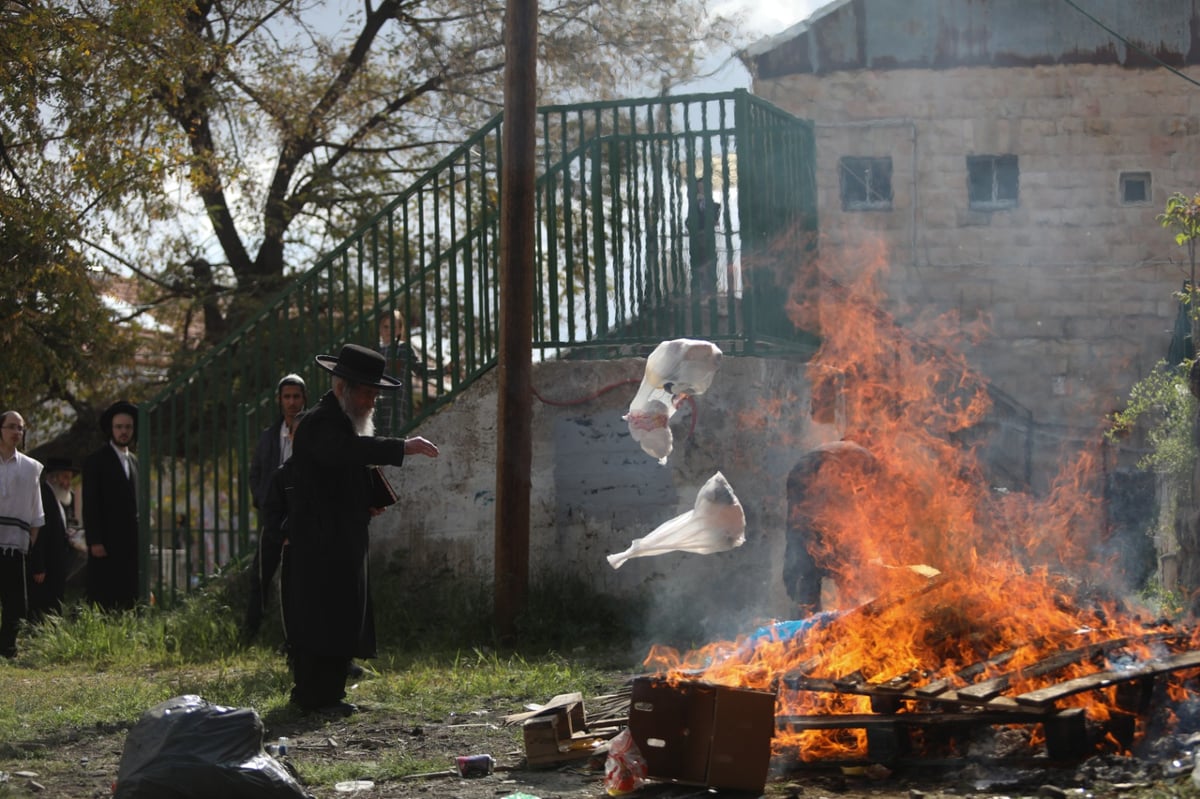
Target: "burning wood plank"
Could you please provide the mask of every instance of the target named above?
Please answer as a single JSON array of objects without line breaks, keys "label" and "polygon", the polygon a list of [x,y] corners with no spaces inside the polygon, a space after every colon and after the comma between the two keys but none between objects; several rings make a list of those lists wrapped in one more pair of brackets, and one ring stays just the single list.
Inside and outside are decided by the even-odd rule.
[{"label": "burning wood plank", "polygon": [[1082,709],[1072,708],[1048,714],[1028,713],[920,713],[885,716],[870,714],[853,714],[826,716],[789,716],[776,719],[779,725],[792,731],[858,729],[865,730],[867,738],[867,760],[874,763],[893,763],[911,753],[910,735],[914,730],[954,732],[961,729],[992,725],[1007,726],[1016,723],[1041,724],[1045,736],[1048,757],[1054,761],[1071,760],[1084,756],[1086,750],[1085,715]]},{"label": "burning wood plank", "polygon": [[1191,668],[1200,667],[1200,651],[1193,651],[1176,655],[1172,657],[1148,662],[1125,670],[1107,671],[1081,677],[1029,692],[1013,697],[1018,703],[1029,706],[1052,706],[1061,699],[1076,694],[1149,677],[1156,677],[1164,674]]},{"label": "burning wood plank", "polygon": [[1057,654],[1023,669],[962,688],[957,691],[958,696],[985,699],[989,699],[1005,691],[1014,679],[1045,676],[1066,668],[1135,644],[1145,645],[1183,640],[1185,636],[1178,632],[1162,632],[1133,637],[1123,637],[1094,643]]}]

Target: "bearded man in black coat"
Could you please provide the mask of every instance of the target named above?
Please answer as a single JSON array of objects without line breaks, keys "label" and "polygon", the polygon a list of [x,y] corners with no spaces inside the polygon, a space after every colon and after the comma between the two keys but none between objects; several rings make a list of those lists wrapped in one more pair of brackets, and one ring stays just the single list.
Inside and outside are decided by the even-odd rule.
[{"label": "bearded man in black coat", "polygon": [[46,459],[42,474],[41,491],[45,522],[30,550],[30,582],[28,590],[28,608],[30,621],[39,622],[48,613],[58,614],[62,611],[68,573],[73,560],[73,551],[68,534],[68,526],[72,521],[74,503],[71,488],[71,479],[80,471],[68,459],[56,457]]},{"label": "bearded man in black coat", "polygon": [[350,714],[358,708],[344,700],[347,669],[352,658],[371,658],[377,656],[374,620],[368,573],[369,521],[384,510],[373,492],[373,467],[402,464],[406,455],[438,456],[438,448],[422,437],[400,438],[375,437],[372,416],[380,390],[397,390],[401,381],[384,374],[385,358],[373,349],[346,343],[338,356],[318,355],[315,361],[333,375],[333,387],[299,422],[294,434],[292,458],[277,474],[280,492],[286,496],[285,545],[281,586],[284,626],[293,674],[291,702],[303,710]]}]

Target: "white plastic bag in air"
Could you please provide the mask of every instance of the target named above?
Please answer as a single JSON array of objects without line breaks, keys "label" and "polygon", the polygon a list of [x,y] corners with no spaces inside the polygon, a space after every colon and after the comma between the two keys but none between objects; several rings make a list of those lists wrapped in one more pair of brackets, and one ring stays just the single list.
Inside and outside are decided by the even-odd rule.
[{"label": "white plastic bag in air", "polygon": [[629,548],[620,553],[607,556],[608,561],[615,570],[630,558],[656,555],[674,551],[685,551],[700,554],[708,554],[725,551],[741,546],[745,541],[745,516],[741,505],[723,474],[719,471],[702,486],[697,496],[693,509],[662,524],[647,536],[634,540]]},{"label": "white plastic bag in air", "polygon": [[660,343],[648,357],[642,381],[624,419],[629,423],[631,435],[644,451],[664,465],[673,447],[673,438],[668,422],[683,397],[703,394],[710,386],[721,359],[721,350],[711,342],[682,338]]},{"label": "white plastic bag in air", "polygon": [[644,382],[649,382],[656,388],[661,388],[674,395],[702,395],[710,386],[721,359],[721,350],[709,341],[681,338],[660,343],[647,359]]}]

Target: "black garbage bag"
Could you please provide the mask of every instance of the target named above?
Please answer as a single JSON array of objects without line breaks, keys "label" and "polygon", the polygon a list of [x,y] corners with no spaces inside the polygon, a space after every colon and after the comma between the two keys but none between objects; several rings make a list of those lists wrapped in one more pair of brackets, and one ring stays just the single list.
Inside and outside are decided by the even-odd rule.
[{"label": "black garbage bag", "polygon": [[248,708],[231,708],[214,705],[195,695],[185,695],[172,698],[146,711],[128,734],[119,766],[114,798],[119,799],[269,799],[312,799],[282,763],[266,753],[262,748],[263,725],[256,711]]}]

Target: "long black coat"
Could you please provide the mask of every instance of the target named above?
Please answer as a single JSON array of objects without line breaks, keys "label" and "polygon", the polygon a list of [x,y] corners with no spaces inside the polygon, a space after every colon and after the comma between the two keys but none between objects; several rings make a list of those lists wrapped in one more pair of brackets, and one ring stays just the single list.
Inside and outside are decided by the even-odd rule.
[{"label": "long black coat", "polygon": [[261,432],[252,457],[250,469],[250,484],[253,507],[261,510],[271,477],[280,464],[280,430],[285,420],[281,417]]},{"label": "long black coat", "polygon": [[44,581],[39,584],[30,580],[28,584],[29,613],[32,619],[37,620],[47,612],[60,612],[64,596],[68,569],[73,559],[73,552],[68,538],[63,512],[52,487],[43,479],[40,485],[45,521],[29,554],[29,574],[45,573]]},{"label": "long black coat", "polygon": [[136,490],[137,478],[136,459],[130,456],[130,476],[126,476],[118,455],[111,445],[106,444],[85,458],[82,470],[83,518],[87,545],[103,544],[108,555],[104,559],[89,555],[86,582],[88,600],[107,609],[129,608],[135,604],[139,596],[138,573],[138,511]]},{"label": "long black coat", "polygon": [[292,456],[283,471],[287,476],[287,526],[281,590],[285,631],[288,644],[294,651],[321,656],[366,658],[376,656],[376,640],[368,574],[370,465],[401,465],[404,458],[404,439],[358,436],[348,416],[341,410],[333,393],[328,391],[315,408],[302,416],[294,435]]}]

